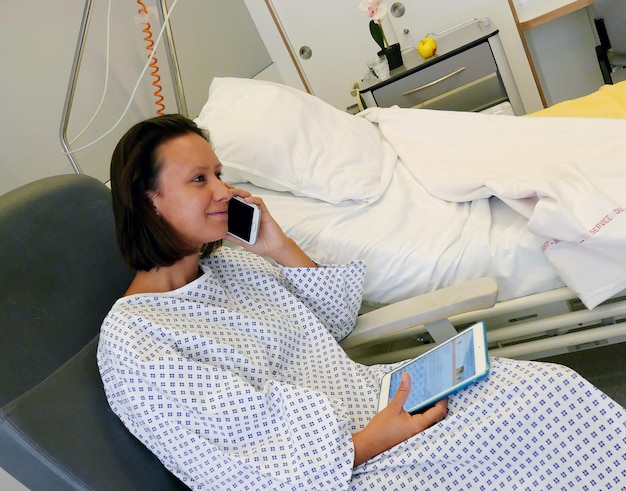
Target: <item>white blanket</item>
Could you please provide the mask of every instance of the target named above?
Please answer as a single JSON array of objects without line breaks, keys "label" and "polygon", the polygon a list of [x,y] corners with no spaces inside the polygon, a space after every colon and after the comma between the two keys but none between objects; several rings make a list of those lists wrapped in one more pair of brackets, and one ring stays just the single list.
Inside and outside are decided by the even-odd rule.
[{"label": "white blanket", "polygon": [[432,195],[448,201],[463,202],[496,196],[527,218],[530,231],[543,238],[542,249],[566,285],[576,292],[587,307],[591,308],[626,288],[626,184],[626,121],[576,118],[530,118],[392,108],[374,108],[360,114],[378,125],[385,138],[393,147],[406,167]]}]

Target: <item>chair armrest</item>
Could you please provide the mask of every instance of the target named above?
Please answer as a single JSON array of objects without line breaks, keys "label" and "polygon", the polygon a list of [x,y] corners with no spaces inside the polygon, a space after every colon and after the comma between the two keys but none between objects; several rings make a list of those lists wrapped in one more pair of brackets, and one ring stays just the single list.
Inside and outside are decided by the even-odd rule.
[{"label": "chair armrest", "polygon": [[407,328],[423,325],[459,314],[475,310],[490,308],[496,303],[498,288],[494,279],[487,277],[467,281],[391,304],[362,315],[358,317],[356,326],[350,334],[340,342],[341,346],[345,349],[349,349],[373,343],[379,343],[388,340]]}]

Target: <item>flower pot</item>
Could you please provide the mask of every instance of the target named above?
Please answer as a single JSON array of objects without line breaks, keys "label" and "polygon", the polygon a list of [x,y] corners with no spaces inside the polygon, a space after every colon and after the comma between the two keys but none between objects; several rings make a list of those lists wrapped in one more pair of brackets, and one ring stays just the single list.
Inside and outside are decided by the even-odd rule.
[{"label": "flower pot", "polygon": [[403,65],[403,61],[402,56],[400,45],[399,43],[395,43],[386,48],[383,49],[377,53],[380,57],[384,55],[387,58],[390,71]]}]

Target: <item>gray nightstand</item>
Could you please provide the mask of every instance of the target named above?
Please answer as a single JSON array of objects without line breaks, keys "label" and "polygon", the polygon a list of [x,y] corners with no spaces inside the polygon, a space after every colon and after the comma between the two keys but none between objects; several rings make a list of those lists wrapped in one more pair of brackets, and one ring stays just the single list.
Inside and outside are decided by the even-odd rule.
[{"label": "gray nightstand", "polygon": [[360,93],[364,107],[390,107],[396,105],[402,107],[465,111],[482,111],[503,103],[509,102],[515,115],[521,115],[525,112],[498,34],[498,29],[492,25],[488,18],[474,20],[451,29],[435,38],[438,44],[436,55],[427,59],[421,58],[416,49],[403,51],[404,65],[391,71],[389,78],[380,81],[372,80],[361,84]]}]

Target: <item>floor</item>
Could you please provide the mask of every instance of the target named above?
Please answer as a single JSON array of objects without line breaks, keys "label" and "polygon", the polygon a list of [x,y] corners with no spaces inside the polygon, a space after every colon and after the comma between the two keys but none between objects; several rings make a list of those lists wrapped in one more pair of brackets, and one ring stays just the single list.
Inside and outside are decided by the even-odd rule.
[{"label": "floor", "polygon": [[624,407],[626,407],[626,342],[615,344],[577,352],[558,355],[541,359],[545,361],[563,364],[575,370]]}]

